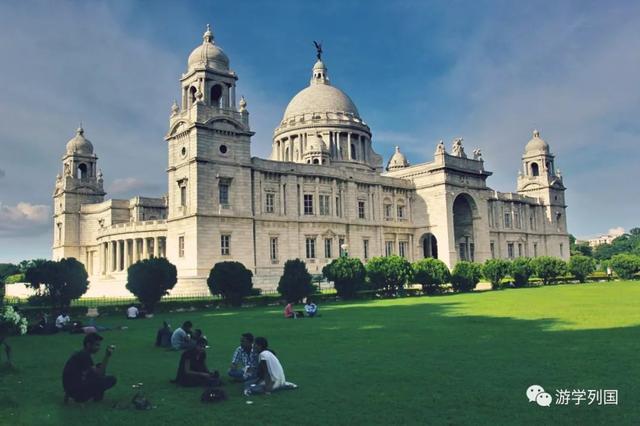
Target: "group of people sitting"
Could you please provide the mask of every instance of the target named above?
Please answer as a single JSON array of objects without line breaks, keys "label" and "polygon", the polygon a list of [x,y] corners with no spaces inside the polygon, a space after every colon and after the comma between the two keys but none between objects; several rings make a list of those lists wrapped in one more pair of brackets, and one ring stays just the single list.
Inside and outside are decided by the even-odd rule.
[{"label": "group of people sitting", "polygon": [[56,321],[50,321],[48,313],[43,313],[37,323],[29,329],[31,334],[39,334],[43,335],[50,334],[54,334],[60,332],[67,332],[81,334],[88,334],[110,330],[110,328],[105,326],[97,325],[94,318],[90,319],[89,324],[84,324],[80,321],[71,319],[67,311],[61,311],[55,320]]},{"label": "group of people sitting", "polygon": [[[243,383],[243,394],[247,396],[289,389],[295,389],[299,386],[286,380],[283,368],[274,351],[269,348],[267,339],[263,337],[254,338],[250,332],[241,335],[240,344],[234,351],[227,375],[234,381]],[[102,362],[94,365],[92,356],[99,353],[103,337],[96,333],[92,333],[85,336],[82,350],[74,353],[65,364],[63,372],[63,387],[65,391],[65,403],[70,398],[78,402],[84,402],[90,399],[97,401],[103,400],[104,392],[116,385],[116,378],[106,374],[107,365],[116,347],[111,345],[107,348]],[[172,333],[171,344],[185,343],[178,365],[176,377],[172,382],[184,387],[215,387],[221,384],[220,376],[217,370],[209,370],[206,360],[207,339],[201,335],[196,337],[188,335],[192,325],[190,321],[186,321],[182,326]]]},{"label": "group of people sitting", "polygon": [[304,307],[304,311],[295,311],[292,303],[289,303],[285,306],[284,313],[285,318],[291,319],[302,318],[306,316],[309,317],[315,317],[318,311],[318,306],[314,302],[307,298]]}]

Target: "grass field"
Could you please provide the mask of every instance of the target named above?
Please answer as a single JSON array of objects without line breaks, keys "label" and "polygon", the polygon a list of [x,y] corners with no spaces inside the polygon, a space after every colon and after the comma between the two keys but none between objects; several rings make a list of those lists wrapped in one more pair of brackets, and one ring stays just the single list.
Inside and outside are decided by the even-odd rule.
[{"label": "grass field", "polygon": [[[640,282],[618,282],[557,286],[455,295],[323,305],[320,318],[285,321],[279,308],[204,311],[157,316],[153,319],[129,322],[115,317],[101,318],[99,323],[130,326],[128,330],[104,332],[105,343],[118,345],[108,370],[118,377],[118,384],[101,403],[62,405],[61,369],[70,353],[80,347],[82,337],[75,335],[29,336],[11,339],[17,371],[3,370],[0,376],[0,425],[87,424],[114,425],[249,424],[457,424],[612,424],[639,424],[640,415]],[[180,389],[168,382],[174,377],[179,354],[153,347],[154,334],[162,319],[168,319],[174,327],[188,318],[205,331],[212,346],[208,353],[208,365],[225,372],[240,334],[247,331],[266,336],[282,361],[288,380],[298,383],[300,390],[243,398],[239,384],[226,384],[229,401],[208,405],[199,402],[200,389]],[[532,384],[542,385],[553,396],[556,389],[618,389],[619,405],[579,405],[542,407],[528,402],[524,391]],[[131,384],[143,382],[149,398],[157,408],[146,412],[112,407],[132,396]]]}]

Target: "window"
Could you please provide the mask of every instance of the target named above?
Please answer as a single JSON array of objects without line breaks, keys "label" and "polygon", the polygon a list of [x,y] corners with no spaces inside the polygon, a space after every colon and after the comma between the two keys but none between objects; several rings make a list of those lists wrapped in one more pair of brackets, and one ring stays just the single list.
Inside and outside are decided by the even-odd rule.
[{"label": "window", "polygon": [[521,229],[520,218],[519,214],[517,211],[515,212],[514,213],[514,222],[515,228]]},{"label": "window", "polygon": [[328,195],[320,195],[319,198],[319,209],[320,215],[330,215],[330,196]]},{"label": "window", "polygon": [[219,184],[219,201],[220,205],[226,206],[229,205],[229,182],[222,182],[222,180]]},{"label": "window", "polygon": [[351,159],[353,160],[357,160],[356,149],[356,148],[355,144],[351,144],[350,148],[351,150]]},{"label": "window", "polygon": [[397,216],[398,220],[403,220],[405,217],[405,206],[403,205],[398,205],[397,208]]},{"label": "window", "polygon": [[399,248],[399,255],[402,257],[406,257],[408,253],[408,242],[406,241],[401,241],[400,240],[398,250]]},{"label": "window", "polygon": [[460,244],[459,242],[459,252],[460,260],[465,261],[467,260],[466,252],[467,254],[466,248],[466,244],[461,242]]},{"label": "window", "polygon": [[365,260],[368,260],[369,256],[369,241],[368,239],[364,239],[363,242],[363,256]]},{"label": "window", "polygon": [[187,191],[186,184],[182,184],[180,187],[180,206],[185,207],[187,202]]},{"label": "window", "polygon": [[514,245],[513,243],[509,243],[507,244],[508,248],[508,257],[509,259],[513,259],[514,257]]},{"label": "window", "polygon": [[266,213],[274,213],[275,195],[274,193],[266,193],[266,197],[265,201],[266,201],[265,209]]},{"label": "window", "polygon": [[306,258],[310,259],[314,259],[316,257],[315,250],[316,239],[314,238],[306,238]]},{"label": "window", "polygon": [[562,243],[560,243],[560,257],[564,257],[564,247]]},{"label": "window", "polygon": [[534,257],[537,257],[537,243],[534,243],[533,246],[533,253]]},{"label": "window", "polygon": [[511,212],[505,212],[504,215],[504,224],[505,228],[511,228]]},{"label": "window", "polygon": [[225,256],[230,255],[230,240],[231,236],[227,234],[228,235],[221,235],[221,255]]},{"label": "window", "polygon": [[365,219],[365,201],[358,201],[358,218],[363,219]]},{"label": "window", "polygon": [[304,194],[303,198],[304,208],[304,214],[307,215],[312,215],[314,214],[313,203],[313,195],[311,194]]},{"label": "window", "polygon": [[341,207],[341,200],[339,196],[337,196],[336,199],[336,216],[340,217],[342,216]]},{"label": "window", "polygon": [[533,162],[532,164],[531,162],[531,170],[532,176],[539,176],[539,167],[537,163]]},{"label": "window", "polygon": [[326,238],[324,241],[325,258],[330,259],[328,258],[332,258],[332,241],[334,241],[330,238]]},{"label": "window", "polygon": [[492,240],[492,242],[490,242],[490,248],[491,258],[494,259],[495,259],[495,244]]},{"label": "window", "polygon": [[339,252],[341,257],[346,255],[347,254],[345,249],[343,247],[345,244],[345,239],[343,238],[339,238],[338,242],[339,248]]},{"label": "window", "polygon": [[518,255],[519,257],[523,257],[523,245],[520,243],[518,243]]},{"label": "window", "polygon": [[179,257],[184,257],[184,236],[179,236],[178,239],[178,253]]},{"label": "window", "polygon": [[385,256],[392,256],[394,253],[394,241],[386,241],[385,244]]},{"label": "window", "polygon": [[278,257],[278,238],[276,237],[271,237],[270,240],[270,259],[273,261],[277,261]]},{"label": "window", "polygon": [[535,229],[534,226],[534,220],[532,215],[530,218],[530,230],[534,230]]},{"label": "window", "polygon": [[384,215],[386,220],[391,220],[392,218],[392,205],[390,204],[385,204],[384,207]]},{"label": "window", "polygon": [[57,239],[59,243],[62,241],[62,223],[58,222],[60,223],[57,223]]}]

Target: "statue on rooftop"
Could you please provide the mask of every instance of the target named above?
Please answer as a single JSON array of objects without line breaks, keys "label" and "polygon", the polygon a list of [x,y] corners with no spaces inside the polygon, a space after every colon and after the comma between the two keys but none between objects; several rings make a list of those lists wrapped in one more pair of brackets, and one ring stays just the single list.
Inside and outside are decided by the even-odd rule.
[{"label": "statue on rooftop", "polygon": [[317,52],[316,54],[317,58],[320,62],[321,59],[321,56],[323,52],[322,48],[322,44],[316,41],[313,41],[315,47]]}]

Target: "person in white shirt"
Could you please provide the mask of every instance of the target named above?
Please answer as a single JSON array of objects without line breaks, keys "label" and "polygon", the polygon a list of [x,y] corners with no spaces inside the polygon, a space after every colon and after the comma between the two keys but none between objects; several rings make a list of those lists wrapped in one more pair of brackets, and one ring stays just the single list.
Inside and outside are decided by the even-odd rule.
[{"label": "person in white shirt", "polygon": [[185,321],[182,326],[176,329],[173,333],[171,337],[171,345],[174,350],[182,350],[189,349],[195,346],[195,341],[191,340],[192,322],[190,321]]},{"label": "person in white shirt", "polygon": [[56,328],[59,330],[65,330],[65,329],[69,328],[70,322],[70,318],[68,314],[64,311],[62,311],[56,319],[55,324]]},{"label": "person in white shirt", "polygon": [[134,305],[133,305],[127,309],[127,319],[137,319],[139,315],[139,311],[137,307]]},{"label": "person in white shirt", "polygon": [[269,350],[267,339],[263,337],[257,337],[254,342],[254,347],[259,354],[258,357],[259,362],[258,369],[258,378],[254,381],[246,382],[244,391],[244,395],[248,396],[257,394],[270,393],[274,391],[299,388],[296,384],[286,381],[283,367],[273,351]]},{"label": "person in white shirt", "polygon": [[316,314],[318,309],[316,304],[314,303],[309,299],[308,298],[304,307],[307,316],[310,317],[314,317]]}]

